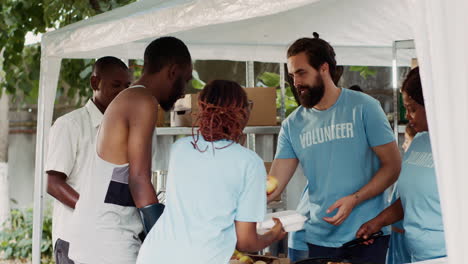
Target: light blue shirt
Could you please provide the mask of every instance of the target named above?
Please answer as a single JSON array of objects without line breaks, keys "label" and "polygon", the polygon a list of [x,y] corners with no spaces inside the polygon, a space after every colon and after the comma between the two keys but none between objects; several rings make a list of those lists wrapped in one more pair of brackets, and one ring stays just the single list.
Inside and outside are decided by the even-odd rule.
[{"label": "light blue shirt", "polygon": [[[166,208],[162,216],[149,233],[142,246],[137,260],[138,264],[160,263],[183,264],[189,263],[220,264],[227,263],[234,252],[237,239],[234,221],[251,222],[259,222],[264,220],[266,209],[266,170],[263,162],[256,153],[238,144],[234,144],[224,149],[215,149],[213,154],[212,144],[205,141],[200,135],[199,148],[203,150],[208,147],[207,151],[202,153],[192,147],[192,137],[180,139],[172,147],[169,164],[166,195]],[[220,148],[231,143],[230,141],[222,140],[214,143],[214,147]]]},{"label": "light blue shirt", "polygon": [[[308,247],[306,242],[305,239],[305,228],[294,232],[291,232],[288,236],[288,247],[297,250],[308,251]],[[306,186],[303,191],[301,197],[301,199],[296,209],[297,212],[307,217],[308,219],[309,215],[309,202],[308,191],[307,186]]]},{"label": "light blue shirt", "polygon": [[309,202],[310,218],[305,225],[307,242],[313,244],[326,247],[339,247],[344,243],[354,239],[356,232],[362,224],[373,218],[384,209],[385,203],[383,194],[377,196],[358,205],[340,226],[334,226],[324,221],[323,217],[336,215],[336,210],[326,215],[326,210],[339,199],[356,192],[369,182],[380,167],[379,159],[373,151],[372,147],[383,145],[394,141],[393,132],[379,102],[371,97],[362,93],[342,88],[340,95],[336,103],[327,110],[321,111],[314,109],[308,109],[301,106],[292,113],[282,124],[278,140],[276,159],[298,158],[309,183]]},{"label": "light blue shirt", "polygon": [[404,157],[402,168],[397,187],[399,192],[404,212],[403,226],[405,230],[405,238],[412,257],[412,262],[421,261],[446,256],[444,233],[438,190],[430,140],[428,132],[421,132],[416,135]]},{"label": "light blue shirt", "polygon": [[[406,245],[404,233],[400,233],[392,231],[390,239],[388,252],[387,257],[387,264],[396,264],[411,263],[411,255]],[[392,195],[392,199],[391,204],[392,204],[399,199],[399,195],[396,187]],[[397,228],[403,230],[403,220],[393,223],[392,226]]]}]

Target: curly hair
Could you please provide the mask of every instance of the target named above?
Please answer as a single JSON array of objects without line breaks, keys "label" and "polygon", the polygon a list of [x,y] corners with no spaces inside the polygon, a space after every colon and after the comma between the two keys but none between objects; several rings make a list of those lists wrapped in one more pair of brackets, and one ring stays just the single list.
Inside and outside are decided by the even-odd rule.
[{"label": "curly hair", "polygon": [[416,67],[409,72],[406,78],[403,83],[401,90],[402,92],[406,92],[409,97],[410,97],[419,104],[423,106],[425,105],[424,103],[424,99],[422,87],[419,70],[419,67]]},{"label": "curly hair", "polygon": [[[206,85],[200,94],[198,101],[199,111],[197,115],[195,124],[200,126],[195,134],[193,126],[192,129],[192,135],[193,139],[192,144],[194,148],[201,152],[205,152],[208,148],[200,150],[197,143],[201,134],[205,140],[212,143],[213,149],[222,149],[230,146],[235,143],[242,143],[245,139],[243,131],[248,119],[248,109],[249,103],[245,92],[240,85],[235,82],[223,80],[214,80]],[[226,146],[215,148],[213,142],[224,139],[233,141]]]}]

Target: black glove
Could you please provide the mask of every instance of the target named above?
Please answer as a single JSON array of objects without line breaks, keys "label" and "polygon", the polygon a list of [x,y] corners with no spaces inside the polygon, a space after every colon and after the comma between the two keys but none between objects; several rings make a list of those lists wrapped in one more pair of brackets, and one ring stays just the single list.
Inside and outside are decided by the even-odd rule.
[{"label": "black glove", "polygon": [[151,204],[144,207],[138,209],[143,225],[143,230],[145,234],[146,236],[157,221],[162,214],[164,210],[165,206],[164,204],[157,203],[155,204]]}]

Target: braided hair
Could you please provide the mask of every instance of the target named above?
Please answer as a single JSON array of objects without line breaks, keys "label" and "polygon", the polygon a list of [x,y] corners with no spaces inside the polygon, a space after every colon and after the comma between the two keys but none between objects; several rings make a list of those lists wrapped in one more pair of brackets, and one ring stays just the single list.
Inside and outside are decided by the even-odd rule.
[{"label": "braided hair", "polygon": [[[243,130],[247,122],[249,116],[247,95],[240,85],[233,81],[219,80],[214,80],[206,85],[200,94],[198,101],[199,111],[196,117],[196,125],[200,125],[196,133],[192,127],[192,135],[193,139],[192,144],[194,148],[201,152],[205,152],[208,148],[201,150],[198,145],[200,133],[205,140],[212,143],[213,149],[223,149],[235,143],[243,143],[245,137]],[[213,142],[223,139],[233,141],[226,146],[215,148]]]}]

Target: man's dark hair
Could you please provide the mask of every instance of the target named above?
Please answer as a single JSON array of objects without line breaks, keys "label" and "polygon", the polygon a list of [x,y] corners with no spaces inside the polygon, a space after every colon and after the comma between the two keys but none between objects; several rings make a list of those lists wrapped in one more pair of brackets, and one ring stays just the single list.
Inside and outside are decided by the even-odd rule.
[{"label": "man's dark hair", "polygon": [[182,41],[174,37],[161,37],[151,42],[147,47],[144,54],[144,63],[143,72],[149,74],[156,73],[160,71],[166,66],[170,64],[183,65],[191,65],[191,56],[187,47]]},{"label": "man's dark hair", "polygon": [[344,71],[344,67],[342,66],[336,66],[336,68],[334,76],[332,76],[333,82],[336,84],[334,85],[338,85],[340,78],[341,80],[341,76],[342,76]]},{"label": "man's dark hair", "polygon": [[314,32],[313,34],[314,38],[302,38],[295,41],[289,48],[287,52],[287,57],[295,56],[300,53],[305,52],[306,56],[308,57],[308,61],[311,66],[317,70],[325,63],[328,63],[331,78],[334,80],[336,79],[336,66],[335,53],[333,47],[329,43],[324,40],[320,38],[318,33]]},{"label": "man's dark hair", "polygon": [[401,90],[402,92],[406,92],[409,97],[410,97],[419,104],[423,106],[424,106],[424,100],[421,81],[419,71],[419,67],[416,67],[409,72],[404,82],[403,83]]},{"label": "man's dark hair", "polygon": [[93,74],[95,74],[98,72],[102,72],[112,66],[119,67],[127,71],[128,69],[127,65],[121,60],[115,57],[111,56],[100,57],[94,64],[93,67]]}]

